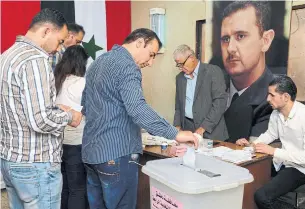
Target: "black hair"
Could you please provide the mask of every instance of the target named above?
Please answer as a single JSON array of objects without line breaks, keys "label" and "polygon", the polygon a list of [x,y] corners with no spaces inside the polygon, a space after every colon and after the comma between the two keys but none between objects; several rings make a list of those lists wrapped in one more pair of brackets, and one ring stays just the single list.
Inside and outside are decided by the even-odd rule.
[{"label": "black hair", "polygon": [[56,65],[54,73],[55,79],[55,83],[57,94],[59,93],[62,87],[63,83],[68,75],[73,75],[81,77],[84,77],[86,70],[87,61],[89,57],[87,53],[83,47],[79,45],[75,45],[68,47],[64,53],[60,62]]},{"label": "black hair", "polygon": [[130,33],[124,41],[123,44],[126,44],[131,43],[135,41],[140,38],[143,38],[146,46],[149,42],[155,39],[158,41],[159,49],[163,48],[162,47],[162,43],[159,38],[155,32],[149,29],[145,28],[141,28],[134,30],[131,34]]},{"label": "black hair", "polygon": [[68,23],[67,28],[68,26],[68,31],[71,32],[72,32],[79,34],[77,33],[82,32],[85,36],[85,31],[83,27],[84,26],[79,25],[75,23]]},{"label": "black hair", "polygon": [[269,86],[276,86],[276,87],[275,91],[281,94],[288,93],[290,96],[292,101],[295,101],[296,99],[297,92],[297,88],[295,84],[292,79],[288,76],[286,75],[282,75],[283,74],[279,75],[274,75],[274,76],[273,80],[269,83]]},{"label": "black hair", "polygon": [[38,13],[34,16],[30,25],[30,29],[34,28],[36,25],[45,23],[49,23],[53,24],[56,28],[60,29],[65,25],[67,25],[67,22],[62,13],[54,9],[46,8],[47,9],[43,9]]},{"label": "black hair", "polygon": [[266,31],[270,29],[271,21],[271,7],[269,2],[265,1],[235,1],[231,3],[223,10],[222,20],[236,12],[240,10],[243,10],[252,7],[255,9],[256,19],[256,23],[259,28],[261,36],[265,30]]}]

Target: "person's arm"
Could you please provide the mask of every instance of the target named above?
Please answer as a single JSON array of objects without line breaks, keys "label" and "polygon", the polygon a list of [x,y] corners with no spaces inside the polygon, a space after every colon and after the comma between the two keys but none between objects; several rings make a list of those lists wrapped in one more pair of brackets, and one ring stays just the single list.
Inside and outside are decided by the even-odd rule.
[{"label": "person's arm", "polygon": [[279,138],[278,131],[277,118],[277,114],[274,110],[272,114],[271,114],[268,126],[268,130],[264,133],[259,136],[253,143],[256,144],[260,143],[269,144],[273,142],[275,140]]},{"label": "person's arm", "polygon": [[180,113],[181,106],[180,108],[179,94],[178,79],[179,79],[177,75],[176,80],[176,87],[175,104],[175,109],[174,120],[173,124],[179,131],[181,128],[181,111]]},{"label": "person's arm", "polygon": [[[302,137],[303,143],[303,147],[298,150],[296,150],[290,151],[278,148],[275,149],[274,153],[274,157],[287,161],[292,162],[299,165],[304,165],[305,163],[305,122],[304,120],[300,123],[302,123],[303,136]],[[296,140],[295,138],[294,140]]]},{"label": "person's arm", "polygon": [[[279,148],[275,148],[274,155],[275,158],[278,158],[282,160],[292,162],[296,164],[303,165],[305,164],[305,147],[303,147],[303,150],[301,150],[293,151],[293,152]],[[305,142],[305,136],[303,141]]]},{"label": "person's arm", "polygon": [[216,66],[213,66],[214,69],[212,70],[211,77],[211,85],[212,105],[209,112],[203,121],[202,120],[201,126],[203,129],[209,133],[211,133],[219,122],[225,111],[227,102],[228,95],[226,91],[226,85],[223,73],[222,73],[221,69]]},{"label": "person's arm", "polygon": [[37,132],[44,133],[51,133],[58,136],[62,133],[63,129],[68,123],[68,122],[72,122],[72,114],[69,114],[52,105],[51,96],[51,82],[54,78],[52,73],[50,73],[51,71],[49,63],[44,59],[38,59],[29,61],[22,67],[22,83],[23,89],[22,89],[25,99],[24,105],[24,109],[27,118],[28,124],[30,128]]},{"label": "person's arm", "polygon": [[132,117],[134,122],[146,130],[150,133],[154,135],[160,136],[169,139],[173,139],[177,137],[178,131],[175,127],[169,124],[165,119],[161,117],[147,104],[143,95],[141,83],[141,74],[140,70],[131,65],[126,65],[128,66],[124,66],[124,71],[120,70],[121,74],[118,75],[117,82],[118,90],[128,114]]}]

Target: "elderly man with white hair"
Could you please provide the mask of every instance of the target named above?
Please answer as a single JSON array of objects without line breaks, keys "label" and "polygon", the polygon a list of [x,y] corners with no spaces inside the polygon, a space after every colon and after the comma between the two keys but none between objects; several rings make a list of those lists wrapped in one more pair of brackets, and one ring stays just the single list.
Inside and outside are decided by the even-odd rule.
[{"label": "elderly man with white hair", "polygon": [[175,108],[174,125],[180,130],[188,130],[196,133],[206,138],[222,140],[226,140],[228,136],[227,130],[223,114],[224,114],[226,108],[226,104],[228,96],[226,92],[226,86],[224,76],[222,70],[217,66],[200,62],[196,57],[194,52],[188,45],[179,45],[173,54],[176,66],[180,72],[176,78],[176,97]]}]

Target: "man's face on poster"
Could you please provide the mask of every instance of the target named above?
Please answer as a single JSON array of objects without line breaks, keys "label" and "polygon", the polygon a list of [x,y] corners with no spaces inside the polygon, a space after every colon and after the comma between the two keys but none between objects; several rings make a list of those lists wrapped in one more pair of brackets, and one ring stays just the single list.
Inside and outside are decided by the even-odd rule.
[{"label": "man's face on poster", "polygon": [[272,41],[272,39],[270,43],[266,43],[270,40],[265,40],[264,34],[260,34],[260,28],[257,24],[255,10],[252,6],[245,9],[239,10],[227,17],[223,19],[221,29],[221,45],[222,57],[225,68],[228,73],[231,77],[239,76],[251,73],[262,59],[265,59],[263,52],[267,51]]}]

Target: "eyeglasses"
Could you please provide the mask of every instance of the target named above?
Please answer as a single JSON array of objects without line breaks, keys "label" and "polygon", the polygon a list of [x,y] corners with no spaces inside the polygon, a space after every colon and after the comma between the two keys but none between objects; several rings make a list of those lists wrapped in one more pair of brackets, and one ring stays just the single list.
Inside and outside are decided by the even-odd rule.
[{"label": "eyeglasses", "polygon": [[176,67],[179,68],[180,68],[184,67],[185,64],[191,55],[191,53],[185,60],[183,63],[176,63]]}]

